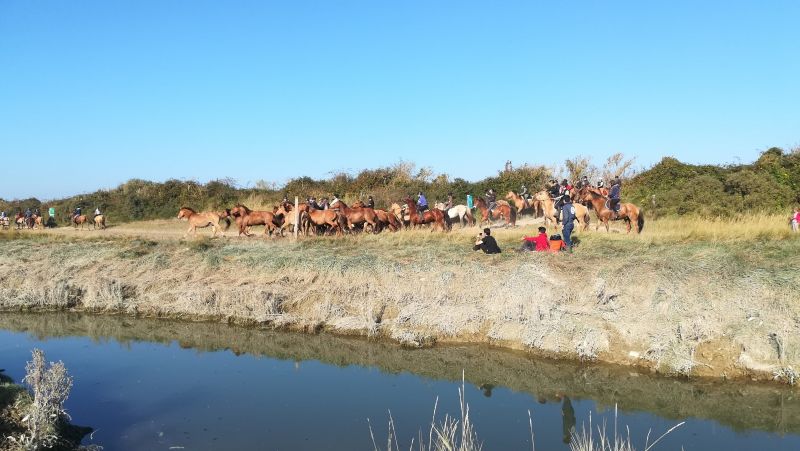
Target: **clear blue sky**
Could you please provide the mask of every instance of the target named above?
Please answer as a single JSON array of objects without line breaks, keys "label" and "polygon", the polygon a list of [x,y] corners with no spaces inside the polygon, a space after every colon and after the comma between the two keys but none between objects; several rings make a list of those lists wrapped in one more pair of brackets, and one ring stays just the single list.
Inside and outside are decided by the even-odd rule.
[{"label": "clear blue sky", "polygon": [[579,153],[601,159],[618,150],[637,157],[640,165],[651,165],[667,154],[689,162],[725,163],[752,160],[768,146],[791,147],[800,144],[800,1],[708,1],[632,2],[342,1],[50,1],[4,0],[0,2],[0,197],[55,197],[112,187],[132,177],[152,180],[236,178],[243,186],[261,179],[280,182],[300,174],[323,178],[331,171],[390,165],[402,159],[472,180],[495,173],[505,161],[552,164]]}]

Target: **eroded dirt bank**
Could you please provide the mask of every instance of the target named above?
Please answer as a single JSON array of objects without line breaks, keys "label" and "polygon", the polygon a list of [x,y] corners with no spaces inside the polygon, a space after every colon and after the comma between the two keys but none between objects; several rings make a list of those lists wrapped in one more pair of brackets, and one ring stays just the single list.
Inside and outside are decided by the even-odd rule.
[{"label": "eroded dirt bank", "polygon": [[161,242],[124,238],[81,240],[44,238],[0,240],[0,310],[68,310],[226,322],[387,338],[412,347],[438,343],[486,343],[550,356],[633,365],[666,374],[793,381],[798,363],[799,273],[773,257],[795,242],[747,246],[691,243],[666,246],[645,242],[616,242],[570,256],[504,254],[494,257],[453,252],[453,238],[428,238],[398,245],[399,237],[387,242],[378,238],[310,241],[296,243],[237,240]]}]

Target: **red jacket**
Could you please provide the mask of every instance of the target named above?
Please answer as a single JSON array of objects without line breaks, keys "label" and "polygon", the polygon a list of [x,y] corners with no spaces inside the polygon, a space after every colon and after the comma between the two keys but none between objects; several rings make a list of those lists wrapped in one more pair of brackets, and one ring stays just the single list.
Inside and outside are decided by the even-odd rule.
[{"label": "red jacket", "polygon": [[535,251],[547,251],[549,248],[549,241],[547,236],[545,233],[541,233],[535,237],[525,237],[525,240],[529,242],[535,243]]}]

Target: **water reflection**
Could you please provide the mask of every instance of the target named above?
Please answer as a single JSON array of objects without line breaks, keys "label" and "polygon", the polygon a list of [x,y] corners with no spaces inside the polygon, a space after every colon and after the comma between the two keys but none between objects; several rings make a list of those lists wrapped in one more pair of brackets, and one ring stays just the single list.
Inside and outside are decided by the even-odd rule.
[{"label": "water reflection", "polygon": [[309,335],[236,327],[213,323],[202,324],[110,316],[91,316],[76,314],[37,314],[3,313],[0,317],[0,329],[28,333],[40,338],[74,336],[87,336],[98,342],[111,339],[130,344],[142,341],[164,343],[177,342],[181,347],[204,351],[230,350],[236,355],[266,356],[291,362],[296,372],[309,360],[340,366],[354,365],[377,368],[388,374],[411,373],[437,380],[459,381],[465,368],[467,381],[480,389],[487,399],[498,386],[527,394],[541,403],[560,403],[563,420],[563,436],[566,441],[576,424],[574,400],[592,399],[599,409],[613,409],[616,404],[622,412],[646,412],[677,421],[689,418],[709,419],[739,431],[757,430],[782,434],[800,432],[800,403],[792,388],[771,384],[717,383],[705,381],[692,382],[657,376],[608,365],[588,365],[533,359],[522,353],[510,352],[478,346],[440,346],[428,349],[406,349],[390,343],[323,335]]}]

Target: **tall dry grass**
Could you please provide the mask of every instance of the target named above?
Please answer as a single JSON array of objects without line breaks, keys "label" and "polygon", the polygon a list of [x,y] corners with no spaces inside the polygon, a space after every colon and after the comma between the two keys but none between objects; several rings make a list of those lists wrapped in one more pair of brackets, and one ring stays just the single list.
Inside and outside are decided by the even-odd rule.
[{"label": "tall dry grass", "polygon": [[[470,407],[465,397],[465,375],[462,369],[462,382],[459,390],[459,400],[460,414],[457,418],[446,414],[442,420],[437,420],[438,397],[435,403],[427,439],[420,430],[417,437],[411,439],[409,450],[428,451],[480,451],[484,444],[479,440],[475,425],[470,419]],[[569,445],[571,451],[637,451],[632,442],[630,427],[625,427],[626,435],[619,434],[618,425],[618,410],[615,404],[614,413],[613,433],[609,433],[605,420],[595,429],[592,423],[592,414],[589,412],[588,428],[584,423],[580,430],[572,428]],[[370,422],[369,429],[374,451],[400,451],[400,443],[394,421],[389,411],[388,430],[385,448],[378,445]],[[668,435],[686,423],[681,422],[673,426],[651,442],[650,437],[652,431],[648,431],[642,451],[651,451]],[[531,449],[536,450],[535,442],[534,423],[530,411],[528,411]]]}]

